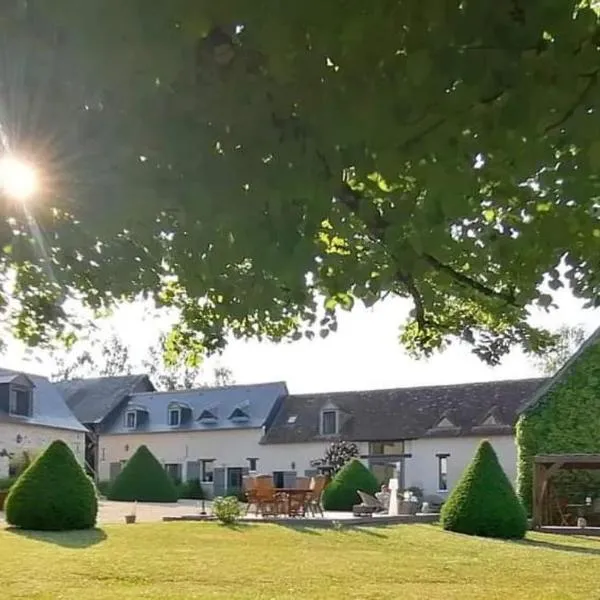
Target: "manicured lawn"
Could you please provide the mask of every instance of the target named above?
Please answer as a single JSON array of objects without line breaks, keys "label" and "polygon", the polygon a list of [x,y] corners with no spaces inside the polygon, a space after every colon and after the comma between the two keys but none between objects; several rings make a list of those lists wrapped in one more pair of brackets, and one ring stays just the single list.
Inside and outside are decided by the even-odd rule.
[{"label": "manicured lawn", "polygon": [[57,600],[155,598],[160,600],[202,598],[235,599],[404,599],[548,599],[597,598],[600,587],[600,540],[533,534],[525,544],[490,541],[449,534],[433,526],[399,526],[391,528],[329,531],[298,531],[274,525],[255,525],[229,529],[218,525],[194,523],[112,525],[99,532],[71,534],[25,534],[0,530],[1,597]]}]

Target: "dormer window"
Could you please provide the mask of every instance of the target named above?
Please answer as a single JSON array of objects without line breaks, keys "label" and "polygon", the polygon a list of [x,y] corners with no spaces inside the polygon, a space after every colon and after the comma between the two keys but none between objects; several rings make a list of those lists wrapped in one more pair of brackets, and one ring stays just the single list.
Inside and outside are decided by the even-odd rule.
[{"label": "dormer window", "polygon": [[338,433],[338,414],[336,410],[324,410],[321,414],[321,431],[323,435],[334,435]]},{"label": "dormer window", "polygon": [[13,386],[11,390],[9,411],[12,416],[23,416],[28,417],[32,415],[32,391],[29,389]]},{"label": "dormer window", "polygon": [[435,427],[438,429],[447,429],[454,428],[455,426],[453,422],[447,417],[443,416],[438,422]]},{"label": "dormer window", "polygon": [[167,426],[172,428],[185,427],[191,422],[193,414],[192,408],[188,403],[176,400],[169,403],[167,407],[167,415],[166,413]]},{"label": "dormer window", "polygon": [[218,420],[216,414],[212,410],[204,409],[198,417],[198,421],[204,424],[216,424]]},{"label": "dormer window", "polygon": [[136,429],[137,425],[137,411],[133,410],[129,410],[131,411],[127,411],[125,418],[126,424],[126,428],[131,429]]},{"label": "dormer window", "polygon": [[149,413],[148,408],[143,405],[137,404],[128,405],[125,413],[124,424],[125,428],[131,430],[141,430],[146,429],[149,423]]},{"label": "dormer window", "polygon": [[181,423],[181,408],[170,408],[168,412],[168,425],[171,427],[179,427]]},{"label": "dormer window", "polygon": [[249,415],[245,411],[238,407],[239,408],[235,408],[229,417],[229,420],[239,423],[247,422],[249,419]]}]

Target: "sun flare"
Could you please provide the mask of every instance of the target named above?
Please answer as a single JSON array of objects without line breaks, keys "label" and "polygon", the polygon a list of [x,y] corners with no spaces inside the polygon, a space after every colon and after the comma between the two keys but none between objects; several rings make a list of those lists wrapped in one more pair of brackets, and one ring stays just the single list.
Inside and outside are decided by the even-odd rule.
[{"label": "sun flare", "polygon": [[36,192],[38,188],[38,178],[36,170],[28,163],[20,159],[13,156],[8,155],[0,158],[0,186],[5,195],[12,199],[25,201],[32,197]]}]

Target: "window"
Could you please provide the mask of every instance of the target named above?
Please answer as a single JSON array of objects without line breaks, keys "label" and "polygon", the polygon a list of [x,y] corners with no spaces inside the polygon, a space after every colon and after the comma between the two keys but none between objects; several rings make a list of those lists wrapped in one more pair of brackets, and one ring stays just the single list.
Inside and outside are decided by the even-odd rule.
[{"label": "window", "polygon": [[448,487],[448,455],[438,455],[438,491],[447,491]]},{"label": "window", "polygon": [[181,410],[178,408],[172,408],[174,409],[169,409],[168,414],[168,425],[171,427],[176,427],[180,426],[181,422]]},{"label": "window", "polygon": [[295,423],[297,419],[297,415],[290,415],[287,420],[287,423],[290,424],[295,424]]},{"label": "window", "polygon": [[165,465],[165,470],[169,476],[175,484],[180,484],[182,480],[182,467],[181,463],[169,463]]},{"label": "window", "polygon": [[374,455],[396,455],[396,456],[405,454],[404,441],[399,441],[397,442],[371,442],[369,445],[369,454]]},{"label": "window", "polygon": [[231,467],[227,469],[227,494],[233,494],[237,493],[242,490],[243,482],[243,469],[238,467]]},{"label": "window", "polygon": [[30,390],[19,388],[14,388],[11,390],[10,405],[10,414],[20,416],[31,416],[31,400],[32,394]]},{"label": "window", "polygon": [[235,422],[244,422],[249,420],[249,416],[246,412],[239,408],[235,408],[233,412],[231,414],[229,418],[231,420]]},{"label": "window", "polygon": [[200,460],[200,473],[201,481],[205,483],[212,483],[214,475],[214,459],[209,460]]},{"label": "window", "polygon": [[256,458],[249,458],[247,459],[248,463],[249,467],[248,467],[250,472],[256,472],[257,470],[257,465],[258,459]]},{"label": "window", "polygon": [[322,435],[333,435],[337,433],[337,412],[333,410],[328,410],[322,412]]},{"label": "window", "polygon": [[216,415],[212,412],[209,410],[204,409],[197,420],[199,421],[207,423],[216,423],[217,419]]},{"label": "window", "polygon": [[137,424],[137,415],[136,411],[128,411],[126,414],[126,427],[129,429],[135,429]]}]

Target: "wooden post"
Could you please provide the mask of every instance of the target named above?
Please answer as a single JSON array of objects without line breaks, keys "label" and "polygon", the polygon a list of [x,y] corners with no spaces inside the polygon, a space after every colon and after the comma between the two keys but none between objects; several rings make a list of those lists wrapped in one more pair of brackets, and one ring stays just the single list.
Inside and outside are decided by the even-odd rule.
[{"label": "wooden post", "polygon": [[533,521],[533,527],[537,529],[543,525],[543,509],[547,484],[548,471],[543,464],[536,463],[534,469],[534,486],[533,484],[534,494]]},{"label": "wooden post", "polygon": [[541,524],[541,519],[539,498],[540,482],[542,475],[540,463],[534,462],[533,467],[532,496],[532,527],[535,529],[539,528]]},{"label": "wooden post", "polygon": [[557,460],[556,462],[547,465],[534,462],[533,477],[533,512],[532,516],[533,522],[533,528],[539,528],[543,523],[544,504],[546,500],[549,480],[565,464],[565,460]]}]

